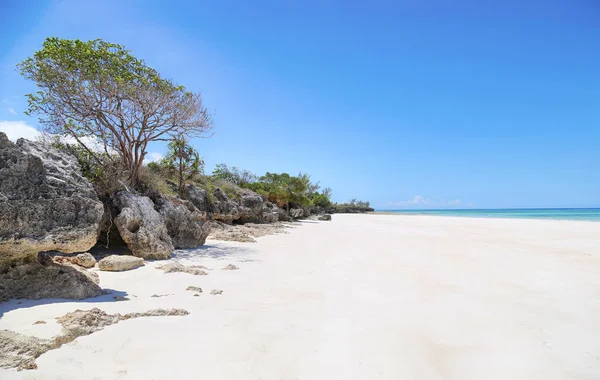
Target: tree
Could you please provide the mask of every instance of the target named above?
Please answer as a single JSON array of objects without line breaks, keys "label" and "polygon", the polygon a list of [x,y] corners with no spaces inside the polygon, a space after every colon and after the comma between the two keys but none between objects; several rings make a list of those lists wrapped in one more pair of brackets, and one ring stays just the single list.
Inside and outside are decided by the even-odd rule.
[{"label": "tree", "polygon": [[168,145],[169,152],[167,155],[162,161],[162,165],[168,169],[173,170],[177,173],[178,179],[178,187],[180,196],[183,197],[184,193],[185,181],[201,173],[204,163],[199,154],[192,146],[190,146],[188,141],[184,136],[180,136],[172,140]]},{"label": "tree", "polygon": [[233,183],[241,187],[248,187],[248,185],[256,181],[257,176],[251,172],[247,170],[242,170],[235,167],[230,168],[225,164],[222,163],[217,165],[213,171],[212,176],[217,179],[222,179]]},{"label": "tree", "polygon": [[40,122],[49,133],[72,137],[100,163],[101,158],[88,143],[90,139],[101,143],[105,153],[114,152],[120,156],[132,185],[138,185],[139,172],[147,152],[148,144],[155,141],[172,141],[179,136],[194,137],[204,136],[212,127],[212,119],[202,102],[201,96],[188,90],[168,79],[163,79],[157,71],[147,66],[144,61],[136,58],[121,45],[109,43],[99,39],[87,41],[47,38],[41,50],[17,65],[22,76],[37,83],[39,91],[27,95],[29,106],[26,114],[40,114]]},{"label": "tree", "polygon": [[326,194],[322,193],[317,193],[313,196],[312,200],[312,204],[315,206],[323,208],[328,208],[332,206],[332,203],[330,199]]}]

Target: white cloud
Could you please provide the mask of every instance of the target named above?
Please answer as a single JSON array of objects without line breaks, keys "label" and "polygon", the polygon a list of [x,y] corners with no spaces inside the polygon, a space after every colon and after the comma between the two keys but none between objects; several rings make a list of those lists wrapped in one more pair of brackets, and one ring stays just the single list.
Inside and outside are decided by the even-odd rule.
[{"label": "white cloud", "polygon": [[17,115],[16,111],[11,107],[9,109],[8,107],[8,112],[14,115]]},{"label": "white cloud", "polygon": [[[28,140],[34,141],[38,140],[42,137],[42,133],[38,130],[22,121],[0,121],[0,132],[4,132],[11,141],[15,142],[20,138],[24,138]],[[95,151],[100,152],[104,151],[104,147],[97,139],[90,137],[84,137],[80,139],[87,147]],[[72,137],[63,137],[61,140],[69,144],[76,144],[78,143],[76,139]]]},{"label": "white cloud", "polygon": [[9,140],[14,141],[20,138],[24,138],[30,140],[36,140],[42,134],[35,128],[26,124],[25,122],[21,121],[0,121],[0,132],[4,132],[8,136]]},{"label": "white cloud", "polygon": [[162,153],[158,152],[148,152],[146,156],[144,162],[144,164],[148,164],[150,162],[157,162],[163,159],[164,157]]},{"label": "white cloud", "polygon": [[[438,208],[453,207],[457,207],[463,204],[462,199],[447,200],[441,197],[428,198],[421,195],[415,195],[412,199],[405,201],[396,201],[388,202],[385,206],[391,207],[414,208]],[[469,206],[473,205],[469,203]]]}]

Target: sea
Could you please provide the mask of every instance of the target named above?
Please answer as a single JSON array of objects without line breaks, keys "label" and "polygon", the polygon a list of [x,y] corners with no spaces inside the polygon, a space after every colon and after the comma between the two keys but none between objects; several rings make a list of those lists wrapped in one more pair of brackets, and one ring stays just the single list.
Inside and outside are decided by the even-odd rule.
[{"label": "sea", "polygon": [[600,222],[600,208],[543,208],[541,209],[456,209],[450,210],[446,209],[442,210],[375,210],[382,212],[406,215],[431,215],[442,216],[465,217],[492,218],[533,219],[560,220],[595,221]]}]

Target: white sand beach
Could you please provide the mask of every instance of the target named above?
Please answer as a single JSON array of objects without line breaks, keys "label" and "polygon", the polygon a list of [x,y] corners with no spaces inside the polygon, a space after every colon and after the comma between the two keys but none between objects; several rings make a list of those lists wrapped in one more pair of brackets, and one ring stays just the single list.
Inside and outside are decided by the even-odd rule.
[{"label": "white sand beach", "polygon": [[[209,241],[203,249],[179,252],[174,259],[186,264],[200,264],[212,269],[206,277],[180,273],[165,274],[156,268],[161,262],[150,262],[143,268],[121,273],[98,272],[101,286],[116,291],[112,294],[83,301],[11,301],[0,305],[0,328],[47,338],[61,331],[54,318],[74,310],[97,307],[109,313],[125,313],[160,308],[183,308],[190,312],[188,316],[139,318],[121,322],[44,354],[37,359],[38,370],[0,370],[0,379],[287,379],[400,379],[463,380],[600,379],[600,223],[584,222],[380,215],[333,215],[333,222],[302,222],[288,233],[261,237],[256,244]],[[204,292],[198,297],[185,289],[189,286],[200,286]],[[114,302],[114,295],[125,295],[130,301]],[[235,264],[240,270],[220,270],[228,264]],[[222,295],[210,295],[212,289],[224,290]],[[48,323],[34,325],[39,319]]]}]

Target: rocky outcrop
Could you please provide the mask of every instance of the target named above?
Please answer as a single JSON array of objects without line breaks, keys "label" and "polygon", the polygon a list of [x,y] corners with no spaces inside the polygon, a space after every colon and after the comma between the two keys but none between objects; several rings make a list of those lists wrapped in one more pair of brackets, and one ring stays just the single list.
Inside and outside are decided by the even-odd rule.
[{"label": "rocky outcrop", "polygon": [[220,188],[216,188],[212,191],[212,195],[214,199],[212,206],[212,215],[213,219],[229,224],[240,219],[239,203],[235,201],[230,199],[224,191]]},{"label": "rocky outcrop", "polygon": [[81,269],[74,265],[63,265],[55,263],[51,260],[41,260],[42,264],[37,261],[8,268],[0,274],[0,302],[15,298],[39,299],[46,298],[81,299],[102,295],[102,290],[98,285],[98,274]]},{"label": "rocky outcrop", "polygon": [[289,215],[294,219],[300,219],[304,217],[304,209],[298,208],[294,208],[296,209],[290,209],[289,211]]},{"label": "rocky outcrop", "polygon": [[308,220],[325,221],[330,221],[332,220],[332,216],[329,214],[316,214],[314,215],[310,215],[308,218]]},{"label": "rocky outcrop", "polygon": [[113,203],[119,214],[114,219],[114,223],[118,230],[121,237],[135,256],[147,259],[166,259],[170,257],[174,249],[171,238],[168,233],[163,216],[154,209],[154,204],[150,198],[142,196],[135,195],[128,192],[118,192],[113,198]]},{"label": "rocky outcrop", "polygon": [[95,245],[98,235],[99,225],[103,212],[103,207],[89,182],[82,176],[76,159],[68,154],[35,142],[19,139],[16,144],[9,141],[6,135],[0,131],[0,271],[6,270],[8,266],[21,262],[33,262],[39,252],[55,250],[66,253],[83,252]]},{"label": "rocky outcrop", "polygon": [[56,255],[52,256],[52,260],[56,263],[61,264],[70,264],[77,265],[84,268],[91,268],[95,266],[96,262],[95,258],[91,254],[87,253],[83,253],[75,256],[70,256]]},{"label": "rocky outcrop", "polygon": [[293,218],[289,215],[289,213],[282,209],[278,207],[276,211],[277,211],[278,217],[278,221],[283,222],[293,222]]},{"label": "rocky outcrop", "polygon": [[326,212],[331,214],[338,213],[367,213],[376,211],[373,208],[364,206],[341,205],[334,205],[326,210]]},{"label": "rocky outcrop", "polygon": [[91,268],[95,266],[96,265],[96,261],[94,257],[89,253],[85,252],[87,253],[83,253],[79,254],[73,258],[72,262],[75,264],[85,268]]},{"label": "rocky outcrop", "polygon": [[190,313],[183,309],[155,309],[140,313],[136,312],[123,315],[119,314],[109,314],[97,308],[89,310],[76,310],[61,317],[56,318],[57,322],[63,326],[61,334],[50,339],[44,339],[25,335],[7,330],[0,330],[0,368],[15,368],[21,370],[37,369],[35,359],[46,352],[51,350],[60,348],[64,344],[72,342],[79,337],[88,335],[101,330],[105,327],[130,319],[144,317],[169,316],[185,316]]},{"label": "rocky outcrop", "polygon": [[281,211],[285,213],[285,212],[275,205],[270,202],[264,202],[262,206],[262,221],[265,223],[274,223],[279,221],[280,219],[279,215]]},{"label": "rocky outcrop", "polygon": [[103,271],[125,271],[135,269],[144,265],[144,260],[139,257],[120,255],[111,255],[101,259],[98,263],[98,268]]},{"label": "rocky outcrop", "polygon": [[194,275],[205,275],[209,274],[204,270],[208,269],[205,267],[200,265],[184,266],[183,264],[176,262],[170,262],[159,266],[155,269],[163,270],[165,274],[172,273],[186,273]]},{"label": "rocky outcrop", "polygon": [[186,187],[186,199],[190,201],[199,211],[205,212],[214,220],[228,224],[263,223],[271,223],[279,221],[292,221],[285,212],[275,205],[269,202],[265,201],[264,197],[248,189],[238,189],[235,198],[228,196],[226,192],[218,187],[212,190],[211,194],[207,194],[206,190],[197,187],[189,183]]},{"label": "rocky outcrop", "polygon": [[[271,208],[275,205],[269,204],[267,206],[264,197],[250,190],[242,189],[238,209],[239,217],[235,222],[239,224],[250,223],[268,223],[271,221],[265,220],[265,216],[264,207]],[[269,211],[266,215],[269,219]]]},{"label": "rocky outcrop", "polygon": [[206,213],[198,210],[192,202],[173,197],[164,198],[160,197],[155,200],[155,209],[163,216],[168,233],[172,240],[173,246],[180,249],[191,248],[195,248],[204,244],[207,237],[210,232],[210,228],[206,222]]},{"label": "rocky outcrop", "polygon": [[256,242],[255,238],[267,235],[281,233],[286,233],[285,230],[288,226],[282,223],[278,222],[267,224],[261,224],[249,223],[242,225],[229,225],[219,222],[214,221],[209,223],[211,224],[211,233],[208,238],[210,239],[226,241],[247,242],[253,243]]}]

